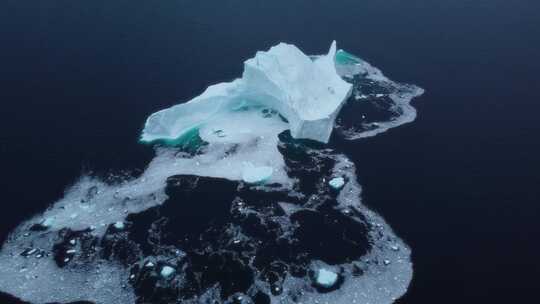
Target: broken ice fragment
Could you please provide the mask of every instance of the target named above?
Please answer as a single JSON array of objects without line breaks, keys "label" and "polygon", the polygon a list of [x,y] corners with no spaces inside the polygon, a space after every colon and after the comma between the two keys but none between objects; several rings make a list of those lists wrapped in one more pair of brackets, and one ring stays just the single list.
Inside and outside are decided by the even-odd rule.
[{"label": "broken ice fragment", "polygon": [[333,179],[329,181],[329,184],[332,188],[337,190],[342,188],[344,186],[345,182],[344,178],[342,177],[336,177],[338,178],[333,178]]},{"label": "broken ice fragment", "polygon": [[123,230],[125,228],[125,224],[123,222],[119,221],[115,223],[114,222],[114,226],[113,224],[114,228],[115,228],[119,230]]},{"label": "broken ice fragment", "polygon": [[175,271],[175,269],[169,266],[164,266],[161,271],[160,273],[162,277],[167,278],[171,276]]},{"label": "broken ice fragment", "polygon": [[154,263],[150,262],[148,262],[145,266],[145,267],[150,268],[154,267]]},{"label": "broken ice fragment", "polygon": [[315,276],[315,282],[320,286],[325,288],[329,288],[333,287],[336,283],[338,279],[338,274],[330,270],[324,269],[326,268],[322,268],[318,270]]}]

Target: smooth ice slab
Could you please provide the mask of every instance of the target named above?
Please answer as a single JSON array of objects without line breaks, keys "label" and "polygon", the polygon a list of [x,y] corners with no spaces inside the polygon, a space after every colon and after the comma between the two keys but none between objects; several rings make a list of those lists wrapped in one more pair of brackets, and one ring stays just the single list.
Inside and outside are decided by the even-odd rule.
[{"label": "smooth ice slab", "polygon": [[273,169],[274,168],[265,166],[257,167],[254,166],[250,164],[248,165],[247,165],[243,172],[242,178],[245,182],[250,184],[263,183],[271,178],[271,177],[273,173]]},{"label": "smooth ice slab", "polygon": [[[327,143],[331,134],[336,116],[350,93],[352,86],[338,75],[335,64],[336,52],[336,44],[334,41],[327,55],[312,59],[293,45],[281,43],[265,52],[258,52],[255,57],[245,61],[243,77],[228,83],[222,83],[210,87],[201,95],[185,103],[152,114],[146,122],[141,139],[144,142],[163,141],[173,143],[180,141],[189,133],[211,124],[217,131],[216,121],[225,121],[239,112],[255,107],[267,107],[277,112],[287,121],[293,137],[310,139]],[[246,141],[245,136],[238,136],[243,130],[229,127],[228,134],[216,132],[216,141],[225,141],[236,142],[241,138]],[[224,127],[229,126],[225,122]]]}]

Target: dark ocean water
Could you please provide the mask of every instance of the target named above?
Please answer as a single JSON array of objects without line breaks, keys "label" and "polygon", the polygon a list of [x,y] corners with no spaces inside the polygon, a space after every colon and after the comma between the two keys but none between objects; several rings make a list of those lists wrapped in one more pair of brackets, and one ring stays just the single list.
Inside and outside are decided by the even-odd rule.
[{"label": "dark ocean water", "polygon": [[414,279],[407,295],[398,303],[532,303],[537,298],[540,248],[538,241],[540,209],[540,142],[538,134],[540,51],[540,3],[536,1],[471,0],[443,1],[410,0],[288,1],[61,1],[3,1],[0,5],[0,101],[0,182],[3,207],[0,217],[0,237],[4,238],[11,228],[60,197],[65,187],[89,170],[102,174],[115,170],[141,170],[154,154],[151,148],[136,143],[145,118],[151,113],[199,94],[207,85],[233,79],[242,73],[242,61],[280,41],[291,42],[310,54],[325,53],[333,38],[339,46],[371,62],[393,80],[417,84],[428,91],[413,103],[420,113],[416,121],[376,137],[339,145],[356,162],[366,204],[379,212],[413,250]]}]

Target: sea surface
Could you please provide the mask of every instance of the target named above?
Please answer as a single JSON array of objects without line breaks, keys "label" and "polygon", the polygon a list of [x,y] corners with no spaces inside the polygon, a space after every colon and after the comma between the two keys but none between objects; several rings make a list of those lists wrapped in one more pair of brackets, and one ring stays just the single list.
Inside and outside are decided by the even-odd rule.
[{"label": "sea surface", "polygon": [[[234,79],[242,73],[242,61],[281,41],[295,44],[308,54],[326,53],[331,40],[338,40],[338,46],[369,61],[393,80],[417,84],[427,92],[413,102],[419,113],[416,121],[372,138],[338,144],[355,163],[363,190],[363,203],[380,213],[413,251],[414,278],[408,292],[398,303],[533,303],[537,297],[540,268],[538,234],[540,230],[540,142],[539,137],[540,1],[467,0],[445,1],[409,0],[289,1],[101,1],[3,1],[0,5],[0,183],[2,207],[0,214],[0,241],[22,221],[51,205],[83,173],[105,174],[125,170],[135,174],[142,170],[155,152],[137,140],[147,115],[200,94],[208,85]],[[1,304],[18,302],[0,296]]]}]

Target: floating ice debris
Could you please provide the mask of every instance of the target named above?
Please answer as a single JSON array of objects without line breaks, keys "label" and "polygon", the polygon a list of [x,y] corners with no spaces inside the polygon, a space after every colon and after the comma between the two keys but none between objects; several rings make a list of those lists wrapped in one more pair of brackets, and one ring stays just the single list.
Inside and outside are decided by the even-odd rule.
[{"label": "floating ice debris", "polygon": [[115,223],[114,222],[114,226],[113,224],[114,228],[115,228],[119,230],[123,230],[125,228],[125,224],[123,222],[119,221]]},{"label": "floating ice debris", "polygon": [[150,268],[154,267],[156,265],[152,262],[149,262],[145,264],[145,267]]},{"label": "floating ice debris", "polygon": [[77,252],[75,249],[70,249],[65,252],[68,254],[73,254]]},{"label": "floating ice debris", "polygon": [[329,181],[329,185],[334,189],[338,190],[342,188],[344,186],[345,182],[345,181],[343,177],[337,177],[335,178],[334,178]]},{"label": "floating ice debris", "polygon": [[38,251],[38,250],[34,248],[32,249],[27,249],[20,254],[23,256],[30,256],[34,254]]},{"label": "floating ice debris", "polygon": [[161,271],[160,273],[162,277],[167,278],[172,275],[175,271],[175,269],[169,266],[164,266]]},{"label": "floating ice debris", "polygon": [[351,210],[347,208],[348,209],[344,209],[343,212],[343,214],[347,215],[351,215],[352,213],[352,211]]},{"label": "floating ice debris", "polygon": [[72,245],[75,245],[76,244],[76,240],[74,239],[72,239],[68,242]]},{"label": "floating ice debris", "polygon": [[329,288],[333,287],[336,283],[338,279],[338,274],[330,270],[324,269],[326,268],[322,268],[318,270],[317,271],[315,275],[315,280],[316,284],[325,288]]},{"label": "floating ice debris", "polygon": [[247,183],[251,184],[262,183],[269,180],[271,177],[273,173],[273,169],[272,167],[264,166],[257,167],[252,165],[248,165],[244,170],[242,175],[242,179]]}]

